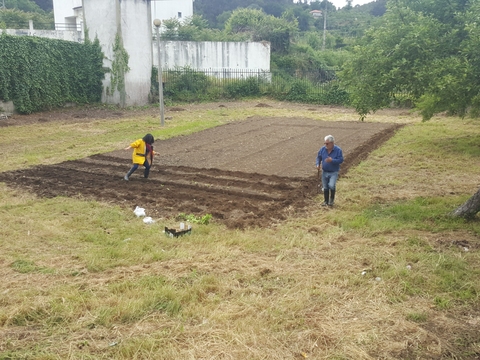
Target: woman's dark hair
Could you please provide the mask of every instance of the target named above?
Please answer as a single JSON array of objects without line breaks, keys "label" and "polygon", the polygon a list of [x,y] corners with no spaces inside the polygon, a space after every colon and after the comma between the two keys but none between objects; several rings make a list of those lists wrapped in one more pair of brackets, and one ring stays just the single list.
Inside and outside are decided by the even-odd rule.
[{"label": "woman's dark hair", "polygon": [[143,138],[142,140],[144,141],[148,144],[152,145],[154,143],[154,139],[153,135],[149,134],[146,134]]}]

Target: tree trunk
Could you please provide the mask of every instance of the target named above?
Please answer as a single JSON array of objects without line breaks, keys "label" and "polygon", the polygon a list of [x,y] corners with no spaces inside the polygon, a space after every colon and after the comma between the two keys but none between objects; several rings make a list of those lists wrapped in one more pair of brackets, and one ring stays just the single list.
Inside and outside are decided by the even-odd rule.
[{"label": "tree trunk", "polygon": [[478,212],[480,212],[480,188],[477,192],[462,205],[455,210],[453,211],[452,215],[455,216],[462,217],[467,219],[471,219],[475,217]]}]

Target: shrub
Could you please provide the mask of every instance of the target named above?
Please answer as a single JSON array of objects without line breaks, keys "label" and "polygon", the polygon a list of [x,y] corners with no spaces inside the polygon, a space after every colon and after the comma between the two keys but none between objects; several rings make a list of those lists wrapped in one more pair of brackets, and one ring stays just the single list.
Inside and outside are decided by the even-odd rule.
[{"label": "shrub", "polygon": [[295,80],[287,94],[285,99],[289,101],[306,102],[309,85],[305,81],[299,80]]},{"label": "shrub", "polygon": [[260,80],[255,77],[250,77],[244,80],[234,80],[228,83],[225,87],[225,95],[227,98],[231,98],[235,99],[247,97],[255,97],[261,95],[260,86]]},{"label": "shrub", "polygon": [[19,37],[0,34],[0,99],[6,101],[12,100],[17,111],[21,113],[30,113],[61,106],[68,102],[83,103],[97,102],[101,100],[102,88],[102,81],[105,74],[103,68],[103,55],[98,40],[92,42],[87,39],[84,44],[58,40],[33,37]]},{"label": "shrub", "polygon": [[[208,77],[202,72],[186,69],[183,70],[169,71],[168,76],[164,76],[164,94],[169,97],[174,101],[192,101],[204,99],[208,91],[210,84]],[[158,81],[157,83],[157,89],[158,87]]]}]

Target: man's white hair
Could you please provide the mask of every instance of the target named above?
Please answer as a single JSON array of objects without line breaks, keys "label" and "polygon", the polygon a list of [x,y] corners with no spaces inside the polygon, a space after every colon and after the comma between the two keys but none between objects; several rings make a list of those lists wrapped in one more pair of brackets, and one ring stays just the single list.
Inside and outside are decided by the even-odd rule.
[{"label": "man's white hair", "polygon": [[324,139],[324,141],[326,141],[334,143],[335,141],[334,137],[331,135],[327,135]]}]

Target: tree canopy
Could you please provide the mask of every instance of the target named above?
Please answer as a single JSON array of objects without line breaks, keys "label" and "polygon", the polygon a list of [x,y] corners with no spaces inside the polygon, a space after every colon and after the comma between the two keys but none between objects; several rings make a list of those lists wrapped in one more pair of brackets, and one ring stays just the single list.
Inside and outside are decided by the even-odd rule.
[{"label": "tree canopy", "polygon": [[[267,14],[279,17],[285,11],[288,6],[292,6],[293,0],[218,0],[194,0],[194,13],[201,15],[208,21],[211,26],[218,28],[223,24],[221,15],[225,12],[231,12],[239,8],[248,8],[262,10]],[[220,15],[220,21],[217,19]]]},{"label": "tree canopy", "polygon": [[389,106],[393,98],[402,94],[408,94],[412,102],[421,112],[425,120],[437,113],[447,111],[448,113],[463,116],[469,112],[473,115],[478,115],[480,106],[480,0],[391,0],[387,5],[387,11],[381,23],[369,30],[354,49],[353,54],[346,63],[340,76],[349,89],[353,105],[362,118],[374,111]]},{"label": "tree canopy", "polygon": [[43,12],[42,8],[34,1],[26,0],[4,0],[5,6],[8,9],[16,9],[27,12]]},{"label": "tree canopy", "polygon": [[49,12],[53,10],[53,0],[34,0],[34,1],[39,7],[45,11]]}]

